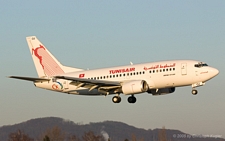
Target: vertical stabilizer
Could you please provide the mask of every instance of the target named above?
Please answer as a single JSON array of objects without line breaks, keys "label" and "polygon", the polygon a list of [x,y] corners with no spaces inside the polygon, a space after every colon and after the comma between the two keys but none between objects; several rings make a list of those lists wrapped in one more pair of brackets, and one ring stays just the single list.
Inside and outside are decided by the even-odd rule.
[{"label": "vertical stabilizer", "polygon": [[62,65],[47,49],[35,36],[31,36],[26,38],[32,57],[33,60],[39,77],[45,77],[58,75],[63,74],[69,72],[76,71],[80,71],[81,69],[67,67]]}]

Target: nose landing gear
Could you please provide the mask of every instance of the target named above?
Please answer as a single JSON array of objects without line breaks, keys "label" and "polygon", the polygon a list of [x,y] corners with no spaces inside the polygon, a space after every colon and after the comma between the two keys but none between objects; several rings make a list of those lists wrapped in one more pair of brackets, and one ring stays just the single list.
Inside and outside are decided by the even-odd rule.
[{"label": "nose landing gear", "polygon": [[198,91],[194,88],[205,85],[205,83],[203,82],[198,82],[193,84],[192,85],[192,93],[193,95],[197,95]]}]

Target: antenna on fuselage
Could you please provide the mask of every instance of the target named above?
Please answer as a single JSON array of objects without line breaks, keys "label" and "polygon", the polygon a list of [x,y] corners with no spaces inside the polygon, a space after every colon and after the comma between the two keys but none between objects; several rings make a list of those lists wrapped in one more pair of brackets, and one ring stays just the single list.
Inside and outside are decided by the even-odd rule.
[{"label": "antenna on fuselage", "polygon": [[133,62],[130,61],[130,65],[133,65]]}]

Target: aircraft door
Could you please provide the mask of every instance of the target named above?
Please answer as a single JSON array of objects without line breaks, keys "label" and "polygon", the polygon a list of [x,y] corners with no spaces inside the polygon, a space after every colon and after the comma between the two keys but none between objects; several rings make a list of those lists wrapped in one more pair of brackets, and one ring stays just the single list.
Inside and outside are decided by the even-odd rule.
[{"label": "aircraft door", "polygon": [[181,75],[187,75],[187,64],[186,63],[182,63],[181,66]]}]

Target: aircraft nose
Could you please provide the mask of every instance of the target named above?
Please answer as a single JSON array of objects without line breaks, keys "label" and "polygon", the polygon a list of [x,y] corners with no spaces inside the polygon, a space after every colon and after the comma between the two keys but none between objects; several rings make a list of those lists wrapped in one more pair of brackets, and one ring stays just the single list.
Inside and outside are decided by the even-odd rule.
[{"label": "aircraft nose", "polygon": [[214,77],[219,74],[219,70],[215,68],[211,68],[210,71],[210,75],[211,73],[212,77]]}]

